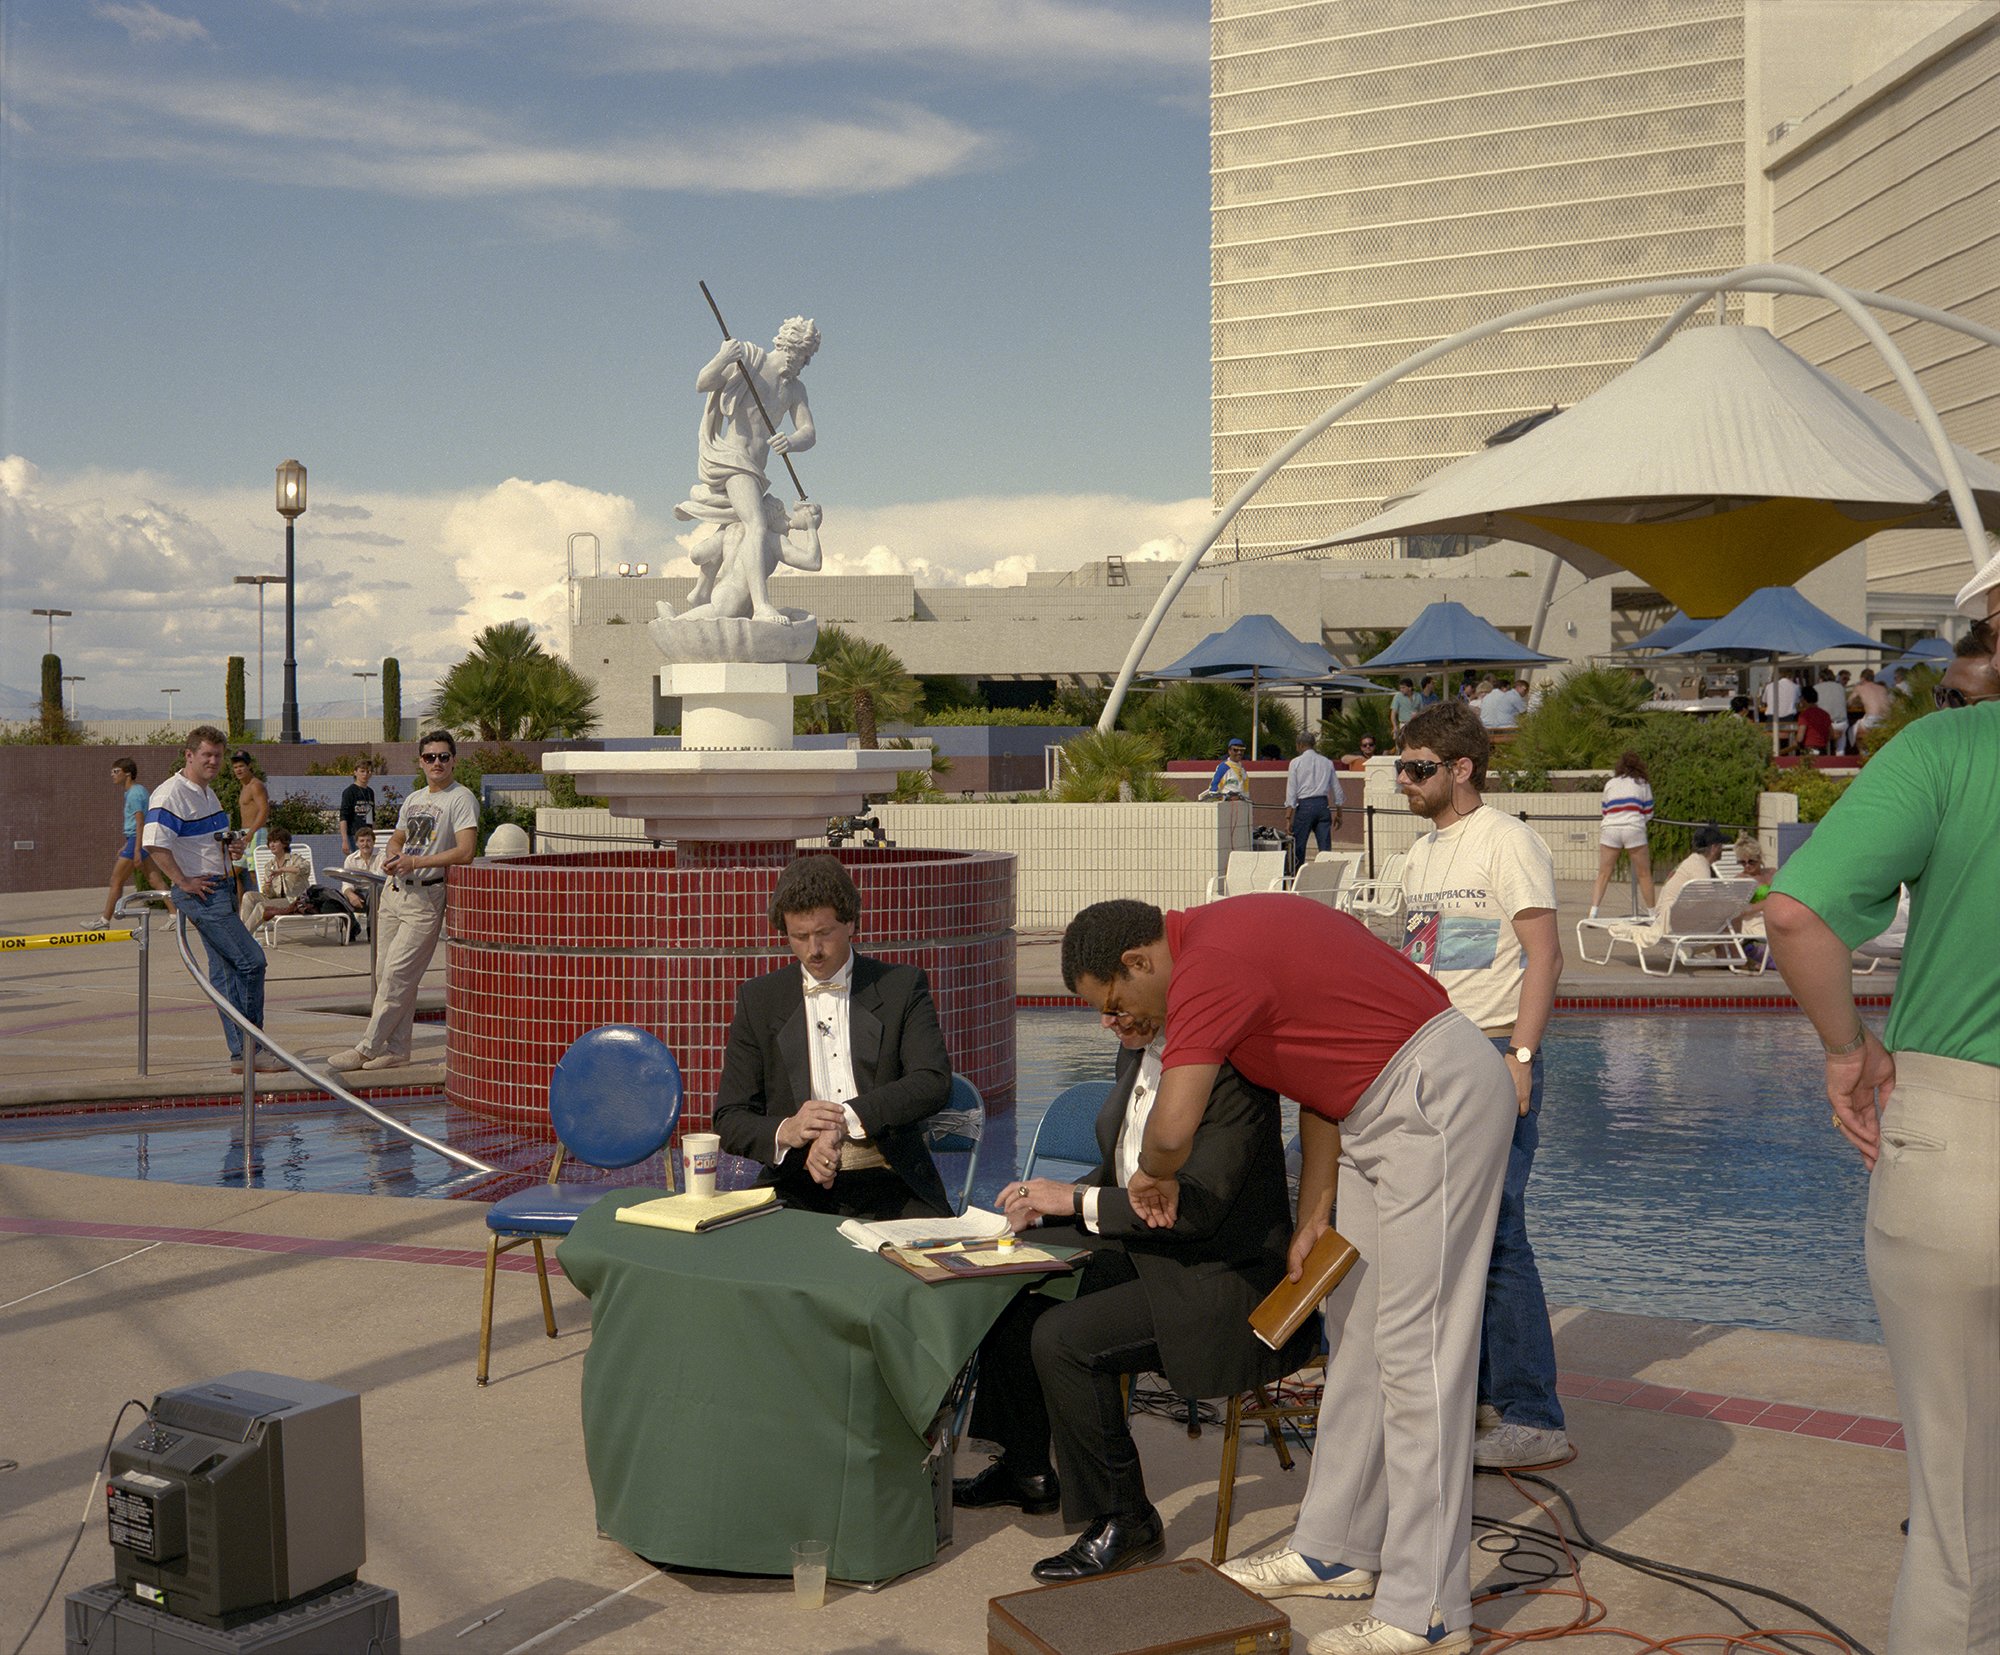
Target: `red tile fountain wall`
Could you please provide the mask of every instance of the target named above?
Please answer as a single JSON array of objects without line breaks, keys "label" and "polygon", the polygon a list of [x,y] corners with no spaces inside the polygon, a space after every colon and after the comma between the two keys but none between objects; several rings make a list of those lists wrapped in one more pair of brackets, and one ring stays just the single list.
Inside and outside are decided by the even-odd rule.
[{"label": "red tile fountain wall", "polygon": [[[547,1086],[553,1066],[577,1035],[606,1023],[631,1023],[658,1034],[680,1061],[686,1086],[682,1130],[709,1124],[735,992],[744,980],[790,960],[766,913],[779,870],[798,853],[790,844],[685,844],[677,850],[544,855],[472,864],[452,871],[447,916],[447,1095],[454,1104],[522,1128],[547,1130]],[[857,881],[863,908],[858,947],[877,957],[925,969],[954,1065],[992,1103],[1011,1103],[1015,1081],[1015,858],[1005,853],[845,847],[837,853]]]}]

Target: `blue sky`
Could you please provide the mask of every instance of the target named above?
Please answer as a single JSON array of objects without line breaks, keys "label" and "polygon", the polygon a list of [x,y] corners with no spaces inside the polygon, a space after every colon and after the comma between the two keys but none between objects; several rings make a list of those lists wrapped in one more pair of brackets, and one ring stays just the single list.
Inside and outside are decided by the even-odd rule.
[{"label": "blue sky", "polygon": [[75,608],[57,644],[88,705],[156,707],[161,684],[214,684],[178,711],[219,705],[222,656],[254,651],[254,598],[227,577],[280,566],[271,468],[291,455],[310,466],[314,506],[300,524],[301,699],[309,705],[351,692],[348,671],[399,654],[411,695],[489,620],[558,615],[564,534],[597,531],[608,557],[674,558],[672,508],[693,477],[694,374],[718,340],[694,283],[705,276],[737,333],[762,341],[795,310],[817,318],[826,342],[806,376],[822,443],[800,461],[836,568],[909,568],[930,579],[1006,580],[1113,552],[1161,555],[1201,526],[1208,487],[1206,7],[1179,0],[914,0],[267,0],[10,0],[4,14],[5,357],[0,366],[0,683],[31,689],[45,636],[29,607]]}]

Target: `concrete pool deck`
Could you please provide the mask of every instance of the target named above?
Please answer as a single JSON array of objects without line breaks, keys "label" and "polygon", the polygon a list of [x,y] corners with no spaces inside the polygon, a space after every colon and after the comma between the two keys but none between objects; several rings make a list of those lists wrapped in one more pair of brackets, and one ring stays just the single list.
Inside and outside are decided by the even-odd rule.
[{"label": "concrete pool deck", "polygon": [[[55,1103],[222,1096],[240,1093],[241,1079],[230,1074],[218,1018],[180,964],[170,921],[156,916],[152,929],[149,1074],[141,1078],[136,1067],[137,947],[126,942],[0,953],[0,1110]],[[371,994],[368,946],[319,941],[294,932],[269,951],[266,1024],[274,1037],[310,1060],[351,1046],[365,1024]],[[1600,1009],[1718,1002],[1769,1003],[1787,998],[1777,974],[1740,975],[1712,968],[1648,976],[1626,958],[1607,965],[1589,964],[1576,956],[1574,923],[1588,908],[1589,886],[1566,882],[1559,887],[1561,933],[1568,960],[1559,991],[1561,1002]],[[0,936],[72,931],[102,906],[100,890],[0,895]],[[1018,941],[1017,992],[1026,999],[1064,998],[1057,934],[1028,932]],[[363,1087],[443,1088],[443,1024],[419,1022],[412,1065],[364,1074]],[[425,980],[420,1007],[442,1011],[444,967],[441,948]],[[1856,981],[1864,1001],[1888,995],[1896,974],[1888,967]],[[259,1091],[307,1090],[309,1084],[288,1073],[259,1076]],[[1608,907],[1617,909],[1624,893],[1614,889]]]},{"label": "concrete pool deck", "polygon": [[[534,1646],[545,1655],[767,1650],[919,1655],[983,1652],[986,1600],[1031,1585],[1030,1563],[1063,1545],[1058,1519],[959,1513],[956,1540],[933,1567],[874,1594],[836,1589],[817,1615],[792,1610],[788,1582],[658,1571],[597,1533],[581,1448],[579,1385],[590,1334],[585,1302],[557,1281],[558,1340],[544,1339],[532,1285],[517,1271],[499,1281],[492,1386],[473,1385],[484,1227],[474,1203],[185,1187],[0,1167],[0,1363],[10,1377],[0,1453],[19,1467],[0,1472],[0,1645],[11,1647],[57,1570],[119,1404],[246,1367],[315,1379],[362,1392],[370,1543],[363,1578],[400,1593],[404,1647],[418,1655],[504,1655],[585,1609],[595,1613]],[[1557,1342],[1577,1460],[1550,1475],[1573,1496],[1594,1540],[1649,1558],[1752,1582],[1808,1604],[1871,1648],[1880,1649],[1899,1551],[1906,1482],[1882,1347],[1568,1308],[1557,1312]],[[1221,1434],[1145,1417],[1136,1426],[1151,1493],[1168,1521],[1171,1555],[1207,1557]],[[1586,1555],[1583,1578],[1615,1626],[1664,1635],[1740,1629],[1721,1608],[1683,1588]],[[1286,1535],[1305,1476],[1245,1439],[1231,1552],[1251,1550]],[[1569,1620],[1566,1601],[1515,1595],[1479,1610],[1482,1624],[1520,1629]],[[111,1558],[95,1508],[63,1591],[109,1578]],[[1477,1479],[1481,1515],[1544,1523],[1506,1482]],[[1289,1599],[1299,1639],[1354,1616],[1358,1606]],[[1797,1611],[1729,1591],[1756,1626],[1807,1627]],[[61,1650],[60,1600],[29,1649]],[[1475,1551],[1474,1587],[1505,1580],[1498,1557]],[[781,1435],[782,1420],[734,1427]],[[961,1472],[984,1462],[968,1448]]]},{"label": "concrete pool deck", "polygon": [[[986,1599],[1029,1586],[1028,1565],[1063,1544],[1057,1521],[966,1513],[938,1565],[875,1594],[836,1590],[818,1615],[791,1610],[788,1583],[657,1571],[597,1534],[580,1448],[579,1379],[590,1336],[584,1302],[557,1283],[558,1341],[543,1339],[532,1287],[513,1269],[499,1283],[492,1387],[472,1385],[484,1230],[477,1204],[147,1183],[0,1166],[0,1371],[10,1380],[0,1427],[0,1538],[0,1648],[17,1640],[68,1546],[92,1471],[120,1402],[245,1367],[310,1377],[363,1392],[370,1526],[369,1580],[399,1591],[406,1648],[427,1654],[504,1655],[532,1639],[540,1652],[793,1650],[908,1655],[983,1651]],[[1757,1583],[1809,1604],[1870,1648],[1881,1648],[1899,1549],[1906,1479],[1886,1358],[1881,1346],[1569,1308],[1555,1318],[1576,1462],[1555,1473],[1597,1541],[1648,1557]],[[156,923],[152,1075],[135,1076],[133,946],[110,944],[0,956],[0,1110],[62,1101],[235,1094],[215,1020]],[[352,1041],[367,1000],[366,949],[290,940],[273,950],[269,1000],[272,1033],[316,1057]],[[1136,1431],[1175,1556],[1207,1556],[1220,1434],[1144,1417]],[[1613,1625],[1661,1635],[1736,1629],[1727,1612],[1686,1589],[1586,1556],[1583,1576]],[[1663,977],[1572,963],[1563,996],[1647,1003],[1782,995],[1776,978]],[[1282,1473],[1266,1446],[1245,1442],[1231,1552],[1254,1549],[1287,1533],[1305,1472]],[[0,897],[0,934],[72,929],[96,892]],[[1482,1623],[1521,1629],[1570,1619],[1565,1601],[1515,1595],[1480,1610]],[[1020,993],[1061,995],[1054,938],[1023,938]],[[64,1591],[109,1575],[101,1518],[94,1512]],[[1541,1521],[1515,1488],[1482,1476],[1476,1502],[1484,1516]],[[1355,1607],[1285,1599],[1301,1638],[1353,1616]],[[1729,1592],[1758,1626],[1807,1626],[1794,1610]],[[436,1060],[380,1074],[398,1088],[441,1081]],[[29,1648],[61,1649],[60,1601]],[[1506,1578],[1496,1555],[1477,1552],[1475,1585]],[[419,1055],[438,1051],[442,1028],[419,1025]],[[1565,924],[1589,893],[1564,888]],[[1627,1647],[1609,1633],[1584,1647]]]}]

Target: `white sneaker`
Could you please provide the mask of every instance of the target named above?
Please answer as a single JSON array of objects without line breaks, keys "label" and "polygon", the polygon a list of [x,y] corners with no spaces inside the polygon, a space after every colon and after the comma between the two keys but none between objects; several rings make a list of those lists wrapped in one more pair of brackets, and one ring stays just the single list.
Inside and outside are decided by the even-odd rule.
[{"label": "white sneaker", "polygon": [[1502,1417],[1499,1411],[1494,1405],[1487,1403],[1479,1403],[1476,1410],[1475,1425],[1476,1434],[1483,1435],[1498,1427],[1502,1422]]},{"label": "white sneaker", "polygon": [[1427,1635],[1418,1635],[1368,1616],[1347,1625],[1314,1636],[1308,1645],[1308,1655],[1461,1655],[1472,1648],[1472,1632],[1468,1629],[1453,1633],[1434,1622]]},{"label": "white sneaker", "polygon": [[1518,1468],[1548,1465],[1566,1459],[1572,1450],[1564,1430],[1557,1428],[1538,1428],[1518,1423],[1502,1423],[1475,1439],[1473,1459],[1475,1466],[1488,1469]]},{"label": "white sneaker", "polygon": [[1261,1554],[1224,1563],[1220,1571],[1236,1583],[1266,1598],[1301,1596],[1355,1600],[1373,1595],[1376,1576],[1365,1570],[1308,1559],[1286,1544]]},{"label": "white sneaker", "polygon": [[347,1072],[363,1068],[369,1060],[367,1055],[357,1047],[336,1053],[326,1059],[325,1063],[328,1068],[337,1072]]},{"label": "white sneaker", "polygon": [[366,1070],[373,1071],[409,1065],[411,1059],[409,1055],[390,1052],[368,1058],[362,1066]]}]

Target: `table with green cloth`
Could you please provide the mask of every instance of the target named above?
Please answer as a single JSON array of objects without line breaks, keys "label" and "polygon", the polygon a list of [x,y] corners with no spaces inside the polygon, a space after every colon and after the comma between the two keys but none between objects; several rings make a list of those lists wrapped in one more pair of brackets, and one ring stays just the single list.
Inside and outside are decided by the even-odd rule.
[{"label": "table with green cloth", "polygon": [[[698,1235],[615,1221],[618,1207],[655,1197],[656,1190],[614,1191],[587,1210],[558,1250],[564,1273],[592,1302],[592,1341],[584,1362],[582,1409],[587,1463],[601,1530],[646,1560],[689,1567],[778,1575],[790,1573],[793,1542],[827,1541],[831,1576],[852,1581],[883,1581],[934,1561],[937,1546],[926,1436],[953,1381],[1014,1294],[1047,1279],[1021,1275],[928,1284],[840,1237],[836,1218],[787,1209]],[[1046,1284],[1073,1292],[1072,1277]]]}]

